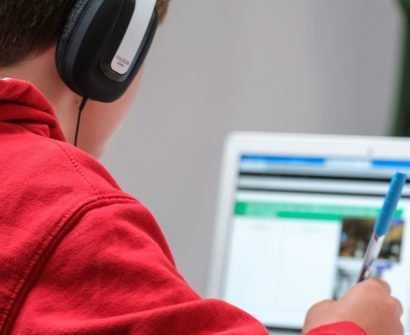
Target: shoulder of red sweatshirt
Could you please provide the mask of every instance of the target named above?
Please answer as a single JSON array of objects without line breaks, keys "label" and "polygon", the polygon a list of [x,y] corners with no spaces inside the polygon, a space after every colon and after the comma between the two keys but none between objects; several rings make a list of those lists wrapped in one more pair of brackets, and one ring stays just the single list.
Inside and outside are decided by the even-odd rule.
[{"label": "shoulder of red sweatshirt", "polygon": [[[172,256],[161,230],[148,210],[132,197],[122,192],[112,177],[95,159],[67,143],[49,104],[39,91],[26,82],[11,80],[0,80],[0,156],[2,160],[0,167],[0,216],[0,334],[65,334],[69,335],[92,334],[202,334],[267,334],[266,328],[248,314],[222,301],[203,299],[193,291],[176,269]],[[345,331],[337,325],[313,331],[309,335],[339,334],[362,335],[353,324],[345,324]]]}]

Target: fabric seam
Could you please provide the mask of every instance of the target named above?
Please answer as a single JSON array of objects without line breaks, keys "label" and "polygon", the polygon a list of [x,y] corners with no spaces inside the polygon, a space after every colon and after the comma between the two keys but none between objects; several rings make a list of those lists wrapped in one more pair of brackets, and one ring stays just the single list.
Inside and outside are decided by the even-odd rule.
[{"label": "fabric seam", "polygon": [[53,143],[61,149],[66,155],[69,159],[74,168],[83,179],[90,187],[93,191],[95,195],[101,195],[101,193],[95,186],[87,177],[83,172],[81,169],[77,159],[60,143],[56,141],[53,140]]},{"label": "fabric seam", "polygon": [[[101,193],[89,179],[83,171],[81,170],[80,165],[78,161],[62,144],[63,143],[69,143],[67,142],[62,142],[58,140],[48,137],[51,141],[53,143],[61,150],[62,150],[64,154],[65,154],[76,171],[93,191],[95,195],[101,195]],[[22,131],[27,132],[27,131],[28,130],[21,126],[14,124],[6,123],[9,127]],[[38,134],[32,133],[34,135],[43,137],[45,137]]]},{"label": "fabric seam", "polygon": [[11,291],[11,295],[9,307],[4,309],[3,315],[0,326],[0,334],[3,335],[9,334],[20,309],[24,302],[25,297],[27,296],[32,283],[38,278],[47,262],[47,256],[52,254],[67,234],[74,229],[82,216],[88,212],[108,205],[132,203],[136,200],[126,196],[112,196],[99,197],[84,202],[73,210],[63,215],[56,226],[50,232],[47,239],[43,240],[34,253],[32,259],[27,266],[27,270],[23,273],[22,277]]}]

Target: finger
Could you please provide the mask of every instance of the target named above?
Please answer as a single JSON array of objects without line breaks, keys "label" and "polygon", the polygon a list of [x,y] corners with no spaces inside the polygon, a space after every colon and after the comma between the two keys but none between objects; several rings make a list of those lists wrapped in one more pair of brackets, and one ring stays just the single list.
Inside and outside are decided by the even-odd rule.
[{"label": "finger", "polygon": [[393,302],[396,306],[396,309],[398,313],[399,316],[403,315],[404,309],[403,311],[403,307],[401,303],[397,298],[393,297],[392,298]]},{"label": "finger", "polygon": [[319,310],[322,314],[325,310],[326,312],[330,306],[336,302],[332,300],[324,300],[315,304],[309,309],[308,314],[314,313],[318,313]]},{"label": "finger", "polygon": [[367,282],[371,283],[370,282],[376,283],[382,287],[388,294],[391,294],[391,288],[389,284],[385,281],[380,279],[372,279]]},{"label": "finger", "polygon": [[319,302],[314,305],[313,307],[315,307],[319,306],[323,308],[328,307],[336,302],[333,300],[323,300]]},{"label": "finger", "polygon": [[390,294],[391,294],[391,288],[389,284],[386,281],[379,279],[374,280],[381,285],[382,285],[385,290]]}]

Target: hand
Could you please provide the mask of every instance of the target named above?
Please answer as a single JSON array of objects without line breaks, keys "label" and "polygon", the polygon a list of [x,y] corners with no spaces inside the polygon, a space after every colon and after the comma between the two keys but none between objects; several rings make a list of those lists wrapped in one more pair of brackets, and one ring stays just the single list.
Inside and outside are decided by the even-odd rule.
[{"label": "hand", "polygon": [[400,317],[403,312],[402,307],[399,301],[391,296],[391,291],[389,286],[386,282],[378,280],[366,280],[354,286],[346,295],[337,301],[324,301],[313,306],[309,311],[306,318],[303,334],[307,334],[311,330],[318,327],[329,324],[344,321],[350,321],[356,324],[362,328],[370,335],[404,335],[404,329],[400,321]]}]

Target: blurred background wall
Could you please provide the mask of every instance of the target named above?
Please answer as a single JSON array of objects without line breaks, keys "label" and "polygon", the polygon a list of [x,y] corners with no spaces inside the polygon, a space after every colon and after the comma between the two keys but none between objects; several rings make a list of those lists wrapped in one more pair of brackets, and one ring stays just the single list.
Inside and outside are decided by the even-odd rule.
[{"label": "blurred background wall", "polygon": [[191,285],[201,294],[205,294],[210,262],[210,254],[217,198],[219,174],[224,137],[232,130],[379,135],[387,134],[391,126],[401,42],[401,17],[395,0],[173,0],[166,22],[161,28],[146,63],[144,79],[133,110],[120,133],[116,136],[104,158],[104,162],[125,190],[139,199],[151,209],[163,229],[173,251],[178,267]]}]

